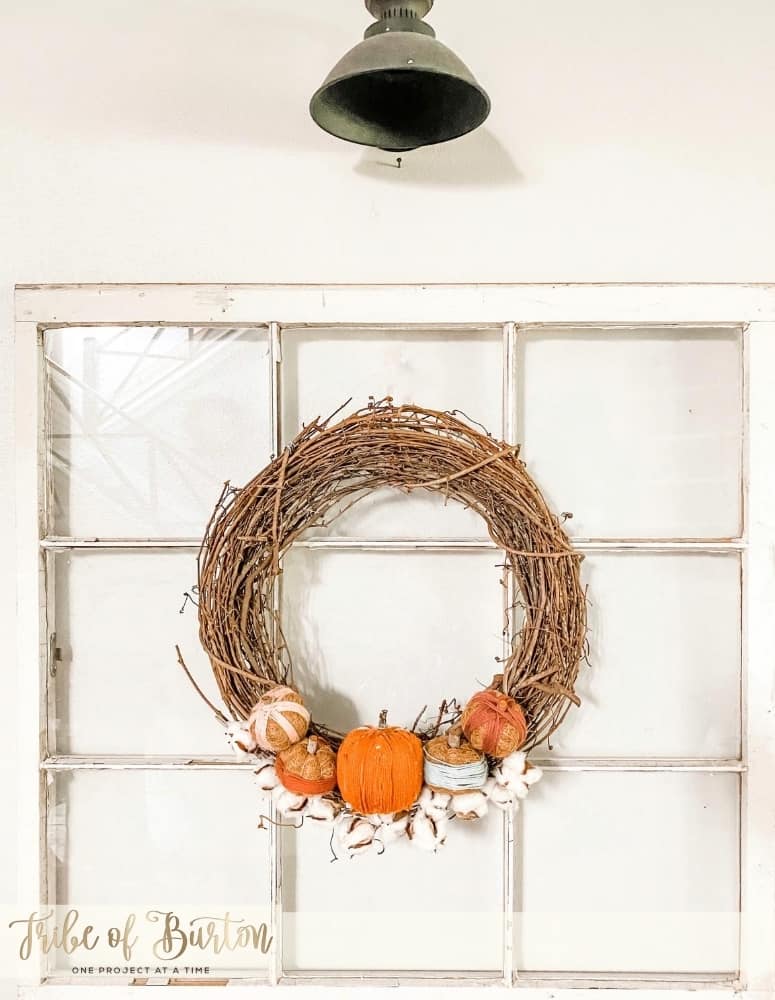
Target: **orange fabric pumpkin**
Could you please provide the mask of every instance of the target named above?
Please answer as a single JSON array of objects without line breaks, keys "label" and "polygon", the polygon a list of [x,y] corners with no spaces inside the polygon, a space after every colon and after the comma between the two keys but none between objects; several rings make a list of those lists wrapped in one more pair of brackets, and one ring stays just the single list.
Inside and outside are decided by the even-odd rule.
[{"label": "orange fabric pumpkin", "polygon": [[322,795],[333,790],[336,784],[336,754],[328,744],[316,736],[310,736],[280,753],[276,759],[275,766],[278,778],[283,786],[294,793],[307,796]]},{"label": "orange fabric pumpkin", "polygon": [[355,811],[364,815],[397,813],[408,809],[414,804],[421,790],[423,778],[423,751],[420,739],[406,729],[384,726],[384,712],[379,727],[361,727],[347,734],[337,753],[337,781],[342,798]]},{"label": "orange fabric pumpkin", "polygon": [[487,689],[474,695],[464,709],[461,720],[463,731],[472,746],[492,756],[502,758],[519,749],[527,739],[527,723],[522,709],[516,701],[502,691]]}]

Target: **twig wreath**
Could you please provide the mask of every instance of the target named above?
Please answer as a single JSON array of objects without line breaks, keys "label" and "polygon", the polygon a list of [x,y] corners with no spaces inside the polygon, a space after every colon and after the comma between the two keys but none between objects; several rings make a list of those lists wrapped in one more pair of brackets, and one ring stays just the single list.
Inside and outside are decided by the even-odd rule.
[{"label": "twig wreath", "polygon": [[[420,846],[435,850],[444,842],[449,818],[479,818],[490,803],[502,809],[515,809],[541,771],[527,762],[526,752],[548,738],[562,722],[571,704],[580,704],[573,690],[586,642],[586,597],[579,578],[579,555],[519,457],[519,446],[499,442],[458,414],[395,404],[386,397],[334,423],[335,416],[312,422],[268,465],[242,489],[225,488],[208,525],[198,561],[198,609],[201,641],[210,659],[221,696],[232,721],[215,709],[236,752],[257,757],[259,785],[274,798],[279,815],[334,822],[337,845],[352,857],[406,834]],[[309,528],[324,525],[374,491],[386,487],[404,491],[431,490],[468,507],[482,516],[492,541],[503,554],[503,586],[516,596],[505,618],[521,609],[524,621],[490,687],[474,695],[462,710],[456,700],[443,701],[432,722],[423,722],[424,708],[410,730],[387,726],[384,711],[377,727],[364,726],[344,735],[311,716],[294,684],[291,658],[276,608],[276,588],[285,552]]]}]

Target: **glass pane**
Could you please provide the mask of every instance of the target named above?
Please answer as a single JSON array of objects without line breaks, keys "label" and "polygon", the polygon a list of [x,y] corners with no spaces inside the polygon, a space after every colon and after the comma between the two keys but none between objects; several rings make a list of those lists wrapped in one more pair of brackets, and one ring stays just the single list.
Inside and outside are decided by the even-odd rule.
[{"label": "glass pane", "polygon": [[[101,935],[98,950],[68,957],[59,952],[62,965],[146,965],[210,966],[213,973],[267,968],[265,949],[251,944],[217,952],[211,947],[204,951],[191,943],[179,957],[174,954],[181,944],[174,934],[174,948],[166,953],[152,947],[162,936],[166,919],[155,921],[147,915],[150,910],[173,913],[179,920],[181,929],[189,932],[208,923],[198,918],[211,917],[225,934],[224,917],[230,914],[232,942],[236,940],[239,921],[257,926],[269,922],[269,835],[256,829],[263,807],[249,770],[215,772],[135,771],[80,771],[56,775],[49,833],[57,904],[61,911],[77,908],[81,924],[91,923]],[[109,926],[124,926],[129,914],[135,917],[133,933],[138,939],[128,964],[119,949],[108,947],[106,937]]]},{"label": "glass pane", "polygon": [[495,971],[502,965],[502,816],[493,812],[474,824],[451,822],[447,844],[436,854],[425,853],[404,840],[390,845],[383,855],[370,854],[331,863],[330,831],[309,829],[284,831],[284,962],[287,969],[374,971],[400,970]]},{"label": "glass pane", "polygon": [[52,531],[57,535],[119,537],[200,537],[226,479],[240,486],[265,465],[271,452],[269,425],[269,375],[266,330],[137,327],[129,328],[71,328],[46,332],[50,449],[53,494]]},{"label": "glass pane", "polygon": [[551,773],[533,790],[520,815],[523,828],[517,849],[518,901],[516,954],[519,968],[530,971],[707,973],[734,973],[738,967],[739,831],[739,778],[730,773]]},{"label": "glass pane", "polygon": [[[352,396],[352,403],[342,411],[342,415],[367,405],[369,397],[392,396],[397,403],[412,403],[436,410],[462,410],[496,437],[502,436],[502,340],[500,331],[444,331],[296,330],[283,332],[283,435],[287,443],[304,425],[319,416],[326,417]],[[444,508],[443,496],[422,491],[409,496],[386,489],[369,496],[333,523],[329,532],[341,536],[386,537],[487,537],[483,522],[477,515],[452,502]]]},{"label": "glass pane", "polygon": [[286,557],[283,576],[284,630],[293,659],[295,678],[315,718],[343,731],[362,724],[376,724],[380,710],[387,707],[391,724],[411,726],[424,705],[432,718],[445,698],[464,701],[476,690],[490,682],[497,666],[493,659],[501,653],[502,607],[501,573],[496,552],[431,553],[386,553],[295,549]]},{"label": "glass pane", "polygon": [[221,707],[210,664],[198,640],[196,607],[184,596],[197,581],[194,553],[148,551],[59,552],[55,558],[55,628],[60,657],[55,678],[56,724],[56,752],[90,754],[229,754],[220,724],[194,691],[178,663],[174,645],[179,645],[189,668],[210,700]]},{"label": "glass pane", "polygon": [[551,740],[553,753],[568,756],[738,757],[740,744],[740,563],[738,555],[596,553],[588,555],[582,566],[583,581],[588,584],[590,665],[582,664],[576,690],[582,700],[581,709],[573,709]]},{"label": "glass pane", "polygon": [[622,332],[577,330],[529,332],[525,337],[522,418],[526,462],[555,509],[574,513],[567,525],[569,532],[584,537],[736,537],[741,531],[741,442],[742,412],[740,335],[729,331],[642,330]]}]

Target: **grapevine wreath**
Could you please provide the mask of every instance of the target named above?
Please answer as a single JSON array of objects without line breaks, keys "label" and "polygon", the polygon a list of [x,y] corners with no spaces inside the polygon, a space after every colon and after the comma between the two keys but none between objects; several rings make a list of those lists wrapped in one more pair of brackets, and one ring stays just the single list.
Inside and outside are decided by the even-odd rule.
[{"label": "grapevine wreath", "polygon": [[[527,752],[550,736],[563,720],[571,704],[580,704],[573,689],[586,641],[586,601],[579,577],[579,555],[519,458],[519,447],[494,439],[459,414],[394,403],[386,397],[334,423],[336,416],[311,422],[265,469],[238,491],[227,484],[208,525],[198,561],[198,610],[201,641],[208,655],[228,715],[214,709],[235,752],[256,758],[258,785],[272,797],[279,815],[290,821],[307,819],[334,823],[334,842],[350,857],[404,836],[433,851],[443,844],[450,818],[476,819],[491,806],[514,810],[541,771],[527,762]],[[492,540],[503,553],[503,586],[512,595],[504,629],[511,632],[509,617],[520,607],[525,619],[490,687],[475,693],[462,708],[456,700],[444,701],[429,722],[423,707],[411,729],[388,726],[384,711],[377,726],[363,726],[343,735],[311,715],[294,683],[291,659],[276,609],[276,588],[286,550],[309,528],[324,525],[376,489],[437,491],[479,513]]]}]

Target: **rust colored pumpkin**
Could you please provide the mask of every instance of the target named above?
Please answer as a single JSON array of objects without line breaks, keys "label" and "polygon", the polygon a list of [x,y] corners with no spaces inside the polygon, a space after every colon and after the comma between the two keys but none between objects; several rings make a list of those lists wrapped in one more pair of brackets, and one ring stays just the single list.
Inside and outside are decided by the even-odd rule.
[{"label": "rust colored pumpkin", "polygon": [[274,753],[279,753],[301,740],[307,733],[310,720],[310,714],[298,693],[287,686],[277,685],[264,694],[255,705],[248,721],[249,730],[256,743],[262,750]]},{"label": "rust colored pumpkin", "polygon": [[522,708],[513,698],[501,691],[490,688],[474,695],[464,709],[461,720],[463,730],[472,747],[494,757],[503,758],[521,747],[527,738],[527,724]]},{"label": "rust colored pumpkin", "polygon": [[324,741],[313,735],[293,745],[279,754],[274,765],[279,779],[284,787],[297,794],[308,796],[323,795],[333,790],[336,784],[336,755],[333,749]]},{"label": "rust colored pumpkin", "polygon": [[423,751],[420,739],[406,729],[386,726],[385,719],[386,713],[382,713],[379,727],[361,727],[348,733],[341,745],[337,757],[337,781],[342,798],[355,811],[364,815],[397,813],[409,809],[417,799],[423,783]]}]

